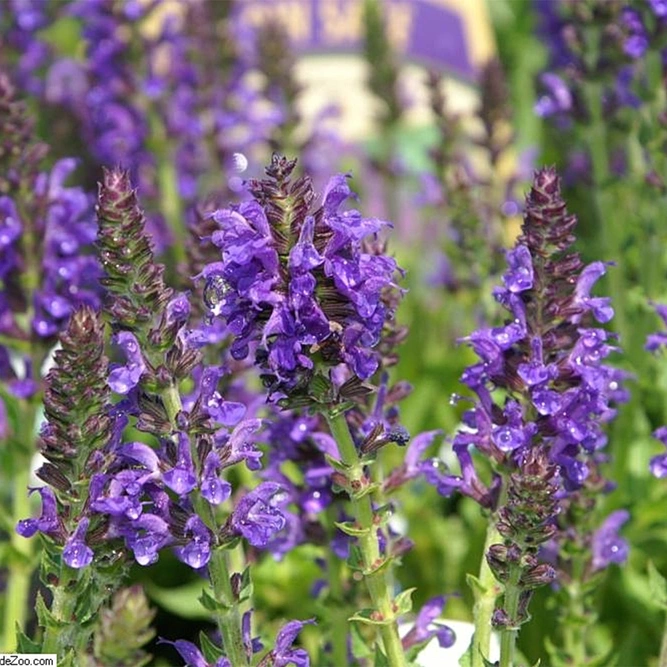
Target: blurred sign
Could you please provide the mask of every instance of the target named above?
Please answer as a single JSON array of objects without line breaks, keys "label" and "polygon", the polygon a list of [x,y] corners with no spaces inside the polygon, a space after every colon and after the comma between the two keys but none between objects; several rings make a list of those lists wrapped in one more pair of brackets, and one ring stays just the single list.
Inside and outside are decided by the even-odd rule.
[{"label": "blurred sign", "polygon": [[[368,65],[362,56],[364,31],[364,0],[237,0],[236,10],[242,23],[256,27],[268,20],[278,20],[286,27],[297,51],[303,55],[298,64],[297,75],[305,88],[299,103],[306,118],[314,118],[323,105],[332,103],[341,108],[343,117],[341,127],[348,138],[363,138],[371,132],[377,104],[365,87]],[[385,17],[388,39],[395,48],[401,67],[401,91],[407,104],[406,122],[422,124],[429,119],[427,92],[424,85],[426,68],[437,69],[448,75],[448,97],[454,109],[466,109],[475,104],[474,80],[477,67],[491,57],[495,51],[493,36],[483,0],[380,0]]]},{"label": "blurred sign", "polygon": [[[388,37],[398,54],[424,65],[449,70],[461,77],[470,78],[473,74],[475,30],[484,34],[483,26],[489,26],[479,2],[471,0],[386,0],[382,4],[385,16]],[[239,5],[241,19],[249,25],[258,25],[269,18],[279,20],[286,26],[296,48],[305,53],[358,51],[362,46],[364,0],[240,0]],[[479,34],[489,49],[491,45],[487,35]]]}]

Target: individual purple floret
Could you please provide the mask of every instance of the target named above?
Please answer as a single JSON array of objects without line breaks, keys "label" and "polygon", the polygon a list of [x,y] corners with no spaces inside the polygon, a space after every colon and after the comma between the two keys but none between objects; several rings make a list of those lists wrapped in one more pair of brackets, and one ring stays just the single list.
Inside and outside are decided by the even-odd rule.
[{"label": "individual purple floret", "polygon": [[305,649],[299,648],[293,648],[294,641],[305,625],[316,623],[313,619],[305,621],[290,621],[281,628],[277,635],[273,650],[263,658],[257,667],[287,667],[287,665],[295,665],[295,667],[309,667],[310,663],[310,659]]},{"label": "individual purple floret", "polygon": [[53,491],[47,486],[31,489],[31,493],[36,491],[40,494],[42,502],[42,508],[40,517],[36,518],[23,519],[19,521],[16,527],[16,531],[25,538],[32,537],[37,531],[47,534],[63,534],[64,529],[58,518],[57,511],[57,501]]},{"label": "individual purple floret", "polygon": [[231,663],[227,658],[223,656],[219,658],[213,663],[206,660],[204,656],[194,643],[184,640],[177,640],[173,642],[161,638],[158,643],[171,644],[177,650],[181,657],[185,662],[185,667],[232,667]]},{"label": "individual purple floret", "polygon": [[541,117],[545,117],[554,116],[558,114],[564,114],[571,111],[573,106],[572,94],[566,83],[556,74],[549,72],[545,72],[540,77],[540,83],[543,91],[535,106],[535,113]]},{"label": "individual purple floret", "polygon": [[[645,345],[645,349],[650,352],[656,352],[664,346],[667,346],[667,332],[661,331],[648,335]],[[667,327],[667,305],[661,304],[657,304],[654,306],[656,312],[661,319],[665,327]]]},{"label": "individual purple floret", "polygon": [[89,519],[83,518],[79,523],[73,533],[65,544],[63,551],[63,560],[69,566],[75,569],[87,567],[93,561],[93,551],[85,542],[85,538],[89,523]]},{"label": "individual purple floret", "polygon": [[629,520],[630,516],[629,512],[625,510],[618,510],[610,514],[597,531],[593,534],[592,543],[592,567],[594,571],[603,569],[612,564],[623,564],[628,559],[629,547],[627,541],[618,534],[621,526]]},{"label": "individual purple floret", "polygon": [[634,59],[641,58],[647,50],[649,45],[648,35],[640,14],[636,11],[627,7],[622,10],[621,17],[621,23],[627,33],[623,48],[625,54]]},{"label": "individual purple floret", "polygon": [[452,647],[456,640],[456,637],[453,631],[444,624],[435,622],[442,614],[446,601],[445,596],[438,596],[427,601],[422,607],[418,614],[413,627],[402,639],[403,648],[407,649],[416,645],[423,645],[434,637],[436,637],[440,647],[445,648]]},{"label": "individual purple floret", "polygon": [[137,385],[146,368],[145,362],[141,353],[137,339],[131,332],[124,331],[117,333],[113,340],[122,351],[126,358],[126,364],[122,365],[114,364],[110,371],[108,381],[109,386],[114,392],[124,395],[126,394]]},{"label": "individual purple floret", "polygon": [[266,547],[272,537],[284,527],[285,519],[282,513],[277,507],[278,501],[275,497],[282,492],[282,487],[278,484],[265,481],[238,501],[230,519],[230,526],[232,530],[246,538],[251,545],[258,547]]},{"label": "individual purple floret", "polygon": [[[301,648],[293,648],[294,641],[305,625],[315,623],[313,619],[304,621],[291,621],[285,624],[278,632],[273,650],[270,651],[257,663],[258,667],[286,667],[291,664],[297,667],[309,667],[311,661],[306,651]],[[222,656],[212,661],[207,660],[196,645],[186,640],[169,641],[161,638],[158,643],[169,644],[175,648],[185,662],[185,667],[232,667],[231,663],[226,657]],[[250,624],[251,620],[251,612],[246,612],[243,617],[243,644],[248,657],[262,650],[263,646],[260,640],[252,637]]]}]

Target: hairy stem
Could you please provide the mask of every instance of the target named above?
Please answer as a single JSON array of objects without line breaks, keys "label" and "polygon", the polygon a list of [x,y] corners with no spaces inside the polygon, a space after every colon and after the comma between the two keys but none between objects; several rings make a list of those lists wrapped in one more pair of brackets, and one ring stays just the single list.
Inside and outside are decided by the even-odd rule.
[{"label": "hairy stem", "polygon": [[504,597],[504,609],[509,619],[511,626],[501,628],[500,667],[513,667],[515,660],[515,656],[516,640],[518,636],[518,617],[520,596],[522,591],[519,581],[521,577],[521,568],[518,564],[510,565],[508,580],[505,584]]},{"label": "hairy stem", "polygon": [[73,650],[77,657],[83,651],[90,635],[90,630],[85,630],[74,618],[77,601],[76,586],[72,586],[80,574],[62,562],[57,586],[53,590],[53,600],[50,612],[56,622],[46,624],[41,649],[42,653],[56,653],[60,659]]},{"label": "hairy stem", "polygon": [[225,611],[216,611],[216,621],[221,635],[226,656],[234,666],[242,667],[250,664],[249,660],[244,647],[242,635],[242,620],[239,606],[231,586],[229,562],[229,552],[218,547],[212,553],[208,568],[212,590],[216,600]]},{"label": "hairy stem", "polygon": [[[351,499],[354,517],[362,532],[358,539],[364,568],[363,575],[376,611],[384,622],[379,628],[389,667],[405,667],[406,662],[398,630],[397,618],[393,609],[391,583],[389,568],[380,568],[383,562],[380,553],[380,545],[370,496],[368,494]],[[344,413],[334,416],[328,413],[326,415],[332,435],[336,441],[342,462],[347,466],[350,482],[354,485],[365,479],[362,463],[351,436]]]},{"label": "hairy stem", "polygon": [[472,667],[484,667],[484,660],[489,658],[492,629],[492,618],[496,602],[501,590],[500,586],[495,578],[487,561],[486,554],[490,546],[497,543],[502,539],[495,526],[495,523],[491,517],[487,531],[477,585],[473,586],[473,592],[475,599],[473,611],[475,629],[472,641]]}]

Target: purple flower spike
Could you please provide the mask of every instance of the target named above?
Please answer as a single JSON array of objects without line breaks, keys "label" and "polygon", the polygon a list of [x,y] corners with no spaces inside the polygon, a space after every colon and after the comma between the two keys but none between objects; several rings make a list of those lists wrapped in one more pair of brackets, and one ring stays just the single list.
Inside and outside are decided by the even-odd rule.
[{"label": "purple flower spike", "polygon": [[111,389],[117,393],[125,395],[138,384],[140,379],[146,368],[137,339],[131,332],[123,331],[114,336],[114,341],[121,349],[125,355],[127,362],[125,366],[116,366],[109,374],[108,384]]},{"label": "purple flower spike", "polygon": [[66,543],[63,552],[63,559],[68,566],[77,569],[86,567],[93,561],[93,551],[85,544],[84,540],[89,524],[89,519],[83,518],[79,523],[75,531]]},{"label": "purple flower spike", "polygon": [[[275,155],[266,171],[267,180],[250,180],[248,187],[255,200],[213,213],[212,218],[221,227],[211,235],[211,241],[221,250],[221,260],[204,267],[198,277],[206,281],[205,292],[212,297],[206,300],[211,318],[221,318],[234,337],[229,351],[233,359],[244,359],[256,345],[256,359],[269,393],[283,404],[315,400],[310,388],[318,367],[331,369],[346,363],[348,371],[365,381],[378,369],[380,357],[378,346],[386,324],[391,322],[400,297],[394,278],[400,272],[394,259],[385,255],[379,242],[371,237],[388,224],[374,218],[366,219],[356,210],[341,210],[345,200],[352,196],[347,177],[340,174],[326,185],[321,209],[313,209],[314,194],[311,181],[306,177],[290,180],[296,162]],[[286,198],[291,201],[289,215],[279,202]]]},{"label": "purple flower spike", "polygon": [[592,561],[593,569],[597,571],[605,568],[612,564],[623,564],[627,559],[629,551],[629,547],[626,541],[617,534],[623,524],[627,522],[630,516],[626,510],[618,510],[609,515],[602,525],[594,535],[592,545],[593,559]]},{"label": "purple flower spike", "polygon": [[276,507],[278,499],[278,494],[282,493],[282,488],[279,484],[271,482],[264,482],[242,498],[238,503],[231,517],[231,526],[239,534],[245,537],[251,545],[262,548],[266,546],[273,536],[285,526],[285,517]]}]

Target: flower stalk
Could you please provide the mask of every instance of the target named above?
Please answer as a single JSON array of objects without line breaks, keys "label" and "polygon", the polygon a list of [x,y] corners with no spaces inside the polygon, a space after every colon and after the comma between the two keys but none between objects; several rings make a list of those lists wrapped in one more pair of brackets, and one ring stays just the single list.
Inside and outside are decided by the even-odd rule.
[{"label": "flower stalk", "polygon": [[[472,667],[485,667],[484,662],[489,657],[492,628],[492,620],[497,600],[502,590],[493,573],[485,556],[481,560],[479,574],[477,579],[469,578],[474,598],[473,616],[474,626],[474,632],[472,640],[472,652],[471,659]],[[483,553],[485,555],[492,544],[496,544],[500,537],[494,521],[489,521]]]},{"label": "flower stalk", "polygon": [[376,518],[372,505],[368,479],[364,472],[363,465],[351,436],[344,413],[333,415],[329,412],[326,416],[332,435],[338,446],[342,464],[346,467],[351,501],[356,522],[359,528],[358,537],[363,566],[363,575],[376,612],[375,620],[379,623],[379,629],[388,663],[392,667],[401,667],[407,664],[398,631],[398,622],[391,589],[391,564],[381,555]]}]

